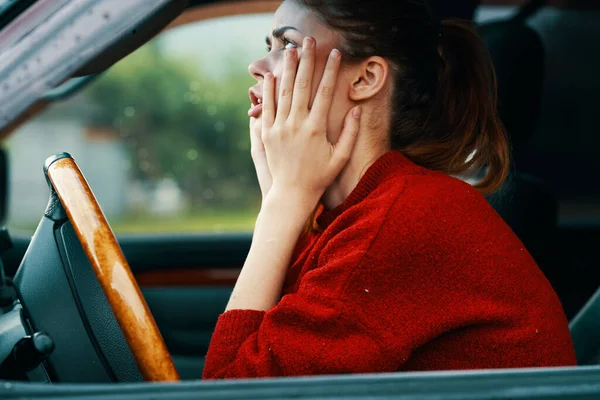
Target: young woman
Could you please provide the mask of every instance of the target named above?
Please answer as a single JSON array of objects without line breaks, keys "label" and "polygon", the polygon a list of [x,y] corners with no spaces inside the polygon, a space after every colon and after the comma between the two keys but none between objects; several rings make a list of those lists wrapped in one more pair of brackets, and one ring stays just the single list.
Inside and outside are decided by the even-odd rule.
[{"label": "young woman", "polygon": [[[258,82],[249,92],[253,107],[249,110],[253,157],[264,200],[256,223],[252,245],[225,312],[219,318],[206,359],[204,374],[206,379],[420,370],[433,370],[574,365],[575,358],[567,322],[557,296],[520,241],[481,195],[496,189],[507,175],[509,158],[507,141],[497,116],[493,69],[483,44],[466,24],[447,21],[440,25],[433,22],[425,0],[286,0],[276,12],[273,29],[267,39],[269,53],[248,68]],[[474,187],[450,176],[486,167],[486,176]]]}]

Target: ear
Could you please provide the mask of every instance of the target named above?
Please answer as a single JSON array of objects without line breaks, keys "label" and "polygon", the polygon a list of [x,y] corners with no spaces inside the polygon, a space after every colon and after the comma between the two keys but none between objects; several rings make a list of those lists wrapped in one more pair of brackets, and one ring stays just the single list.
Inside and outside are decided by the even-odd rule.
[{"label": "ear", "polygon": [[375,96],[385,87],[388,78],[389,70],[389,64],[383,57],[374,56],[355,66],[355,75],[350,90],[349,96],[351,100],[356,101],[366,100]]}]

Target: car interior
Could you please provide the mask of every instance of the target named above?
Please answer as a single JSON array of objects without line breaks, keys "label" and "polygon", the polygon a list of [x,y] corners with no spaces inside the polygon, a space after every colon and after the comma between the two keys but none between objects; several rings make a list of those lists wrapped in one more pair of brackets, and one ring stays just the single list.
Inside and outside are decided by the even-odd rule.
[{"label": "car interior", "polygon": [[[46,208],[36,215],[37,224],[33,235],[10,230],[10,195],[12,155],[10,144],[0,150],[0,220],[9,227],[0,231],[0,392],[3,398],[38,397],[83,398],[115,396],[122,398],[288,398],[388,397],[425,398],[593,398],[600,395],[600,256],[595,247],[600,241],[600,164],[597,149],[599,126],[591,107],[600,106],[596,92],[600,87],[600,54],[592,48],[600,38],[600,28],[583,22],[590,15],[600,16],[600,7],[595,1],[575,0],[471,1],[467,7],[452,7],[445,0],[430,1],[438,18],[471,18],[489,51],[496,70],[500,114],[511,141],[513,164],[509,178],[499,191],[487,199],[523,242],[559,296],[569,321],[578,361],[578,368],[504,371],[476,371],[456,373],[384,374],[306,379],[278,379],[271,383],[248,381],[234,385],[223,382],[201,382],[204,359],[218,315],[222,314],[253,237],[250,232],[116,234],[117,252],[121,250],[183,383],[176,385],[142,385],[148,375],[139,366],[137,353],[132,351],[129,333],[124,330],[86,243],[81,222],[74,219],[77,200],[71,206],[51,168],[59,162],[78,158],[65,153],[48,155],[35,166],[47,184]],[[90,86],[137,49],[170,31],[200,21],[246,14],[270,14],[278,7],[279,1],[164,0],[163,4],[118,39],[81,65],[54,89],[46,92],[11,121],[0,126],[0,136],[5,141],[24,124]],[[36,6],[43,7],[44,0],[0,1],[0,57],[16,36],[13,23]],[[496,10],[506,11],[500,18],[492,12]],[[4,78],[0,59],[0,88]],[[84,167],[74,175],[87,175]],[[151,331],[139,332],[141,339]]]}]

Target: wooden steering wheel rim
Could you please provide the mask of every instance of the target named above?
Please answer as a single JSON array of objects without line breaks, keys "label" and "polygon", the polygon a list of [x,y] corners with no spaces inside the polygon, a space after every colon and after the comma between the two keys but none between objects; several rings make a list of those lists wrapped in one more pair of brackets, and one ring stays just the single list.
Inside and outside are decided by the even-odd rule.
[{"label": "wooden steering wheel rim", "polygon": [[101,286],[143,377],[147,381],[179,381],[179,376],[154,319],[105,216],[82,173],[73,158],[68,153],[62,153],[46,159],[45,170],[46,176],[58,197],[91,264],[93,270]]}]

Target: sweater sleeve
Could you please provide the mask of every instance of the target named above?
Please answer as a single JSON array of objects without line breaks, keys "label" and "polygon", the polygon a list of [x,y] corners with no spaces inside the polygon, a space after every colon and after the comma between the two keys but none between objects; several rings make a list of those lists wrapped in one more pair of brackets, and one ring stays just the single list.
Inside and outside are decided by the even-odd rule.
[{"label": "sweater sleeve", "polygon": [[304,276],[297,292],[283,296],[278,304],[266,312],[247,310],[231,310],[221,315],[216,326],[205,362],[204,379],[243,378],[394,371],[399,366],[386,353],[379,334],[365,326],[364,319],[357,316],[358,304],[363,299],[344,295],[348,281],[364,260],[372,241],[364,240],[351,247],[346,244],[356,235],[373,233],[366,223],[356,225],[332,238],[320,254],[316,267]]},{"label": "sweater sleeve", "polygon": [[[385,203],[351,211],[338,224],[340,229],[320,241],[326,243],[319,253],[314,268],[303,276],[297,293],[285,295],[278,304],[266,313],[248,310],[233,310],[220,315],[205,362],[204,379],[213,379],[354,373],[393,372],[401,369],[418,346],[450,327],[453,314],[450,305],[454,304],[454,297],[440,295],[457,293],[456,287],[447,291],[446,286],[454,287],[449,278],[459,273],[454,268],[444,268],[445,252],[438,248],[437,258],[432,258],[429,244],[433,233],[427,224],[416,225],[415,219],[423,220],[422,216],[397,203],[394,198],[386,198]],[[433,316],[432,309],[441,311]]]},{"label": "sweater sleeve", "polygon": [[402,369],[423,370],[520,367],[533,366],[572,365],[574,358],[568,328],[558,299],[522,244],[481,196],[465,183],[458,185],[452,180],[430,182],[419,177],[414,184],[423,186],[403,193],[405,200],[401,203],[386,195],[384,206],[374,202],[348,210],[320,240],[323,246],[310,264],[311,270],[302,277],[298,292],[284,296],[278,304],[267,312],[234,310],[225,313],[219,318],[205,362],[204,379],[212,379],[304,375],[389,372]]},{"label": "sweater sleeve", "polygon": [[345,373],[354,373],[393,370],[393,366],[382,364],[382,349],[359,322],[352,317],[351,308],[337,300],[321,296],[319,287],[307,287],[300,292],[284,296],[278,305],[267,312],[248,310],[232,310],[220,315],[205,362],[204,379],[221,379]]}]

